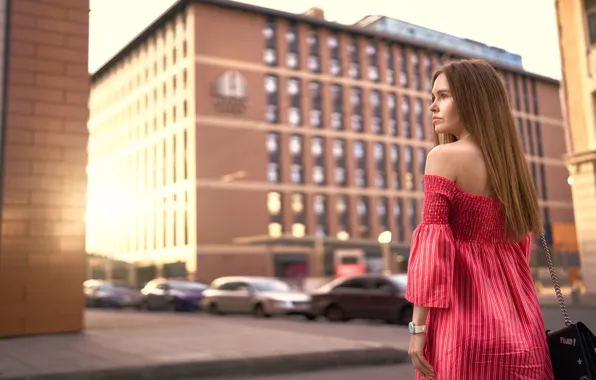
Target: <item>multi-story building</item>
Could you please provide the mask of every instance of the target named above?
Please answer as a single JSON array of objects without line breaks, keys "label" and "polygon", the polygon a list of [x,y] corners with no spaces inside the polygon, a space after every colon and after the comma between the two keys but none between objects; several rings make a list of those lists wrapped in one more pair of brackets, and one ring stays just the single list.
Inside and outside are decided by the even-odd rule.
[{"label": "multi-story building", "polygon": [[582,262],[583,279],[587,290],[596,293],[596,129],[594,120],[596,113],[596,82],[594,78],[596,71],[596,0],[556,0],[555,4],[559,29],[559,40],[562,62],[563,84],[567,120],[571,137],[570,151],[566,161],[569,171],[576,219],[578,243]]},{"label": "multi-story building", "polygon": [[[433,146],[433,133],[428,111],[432,73],[445,56],[481,56],[493,61],[505,81],[541,202],[544,219],[553,228],[552,239],[556,239],[557,226],[574,225],[567,169],[561,160],[566,148],[557,81],[523,71],[521,57],[471,41],[450,39],[433,31],[381,18],[367,19],[350,26],[326,21],[318,8],[299,15],[222,0],[180,0],[93,75],[89,146],[88,251],[145,266],[157,265],[159,271],[172,276],[176,261],[202,281],[226,274],[254,274],[290,276],[333,274],[338,250],[345,253],[347,248],[371,270],[379,270],[383,251],[393,269],[407,253],[412,230],[420,222],[425,156]],[[138,272],[143,278],[154,274],[150,269]],[[390,231],[392,243],[384,242]]]}]

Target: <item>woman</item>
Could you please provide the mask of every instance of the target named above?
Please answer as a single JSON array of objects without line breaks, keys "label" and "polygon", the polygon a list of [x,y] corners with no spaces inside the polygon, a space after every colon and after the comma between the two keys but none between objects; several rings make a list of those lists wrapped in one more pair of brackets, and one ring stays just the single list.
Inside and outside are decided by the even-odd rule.
[{"label": "woman", "polygon": [[409,353],[417,372],[417,379],[458,380],[552,380],[553,376],[542,315],[533,282],[529,262],[533,234],[541,231],[540,211],[533,182],[526,163],[504,85],[495,70],[488,63],[478,60],[464,60],[447,64],[434,73],[431,110],[437,145],[428,155],[425,172],[425,194],[423,220],[413,234],[408,273],[407,299],[414,304],[413,320],[410,324],[411,339]]}]

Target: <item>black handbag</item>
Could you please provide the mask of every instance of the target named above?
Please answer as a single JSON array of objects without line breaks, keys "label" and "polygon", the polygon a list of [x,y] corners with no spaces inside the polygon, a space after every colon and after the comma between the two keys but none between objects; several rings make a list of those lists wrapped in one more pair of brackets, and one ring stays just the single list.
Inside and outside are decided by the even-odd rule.
[{"label": "black handbag", "polygon": [[580,322],[572,323],[567,310],[553,264],[551,255],[547,245],[544,233],[542,233],[540,238],[543,249],[546,255],[549,270],[561,311],[564,317],[565,327],[555,331],[546,331],[549,350],[554,373],[554,380],[596,380],[596,337],[589,329],[586,325]]}]

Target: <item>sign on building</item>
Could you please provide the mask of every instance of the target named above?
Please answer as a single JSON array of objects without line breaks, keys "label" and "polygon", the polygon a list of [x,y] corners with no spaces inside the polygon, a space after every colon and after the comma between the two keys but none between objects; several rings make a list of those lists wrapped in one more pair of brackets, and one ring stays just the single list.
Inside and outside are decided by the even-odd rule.
[{"label": "sign on building", "polygon": [[213,92],[214,105],[218,112],[236,114],[240,114],[244,112],[246,106],[247,94],[247,82],[243,75],[238,71],[232,70],[228,70],[219,76],[216,81]]}]

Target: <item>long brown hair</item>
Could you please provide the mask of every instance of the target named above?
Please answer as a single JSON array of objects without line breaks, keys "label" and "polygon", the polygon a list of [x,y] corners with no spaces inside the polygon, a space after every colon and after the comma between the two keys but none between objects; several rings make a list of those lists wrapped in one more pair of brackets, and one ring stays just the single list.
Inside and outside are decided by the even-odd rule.
[{"label": "long brown hair", "polygon": [[[460,120],[464,127],[479,143],[487,170],[489,184],[501,203],[506,221],[506,231],[510,239],[521,239],[530,232],[540,233],[542,229],[540,213],[536,191],[524,154],[510,106],[509,99],[502,80],[492,66],[485,61],[473,59],[449,62],[434,73],[432,80],[433,86],[439,74],[445,74]],[[458,140],[453,134],[435,134],[435,140],[438,145]]]}]

